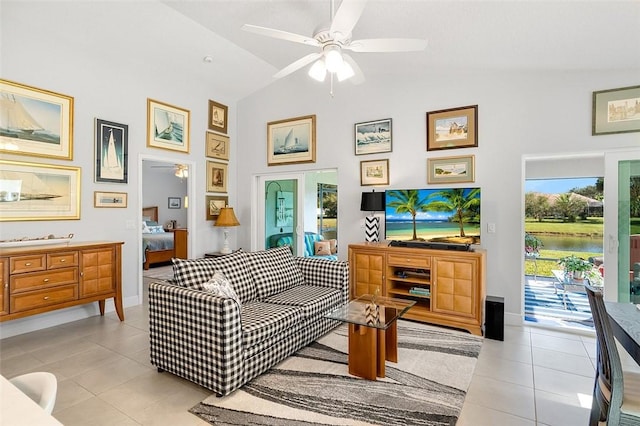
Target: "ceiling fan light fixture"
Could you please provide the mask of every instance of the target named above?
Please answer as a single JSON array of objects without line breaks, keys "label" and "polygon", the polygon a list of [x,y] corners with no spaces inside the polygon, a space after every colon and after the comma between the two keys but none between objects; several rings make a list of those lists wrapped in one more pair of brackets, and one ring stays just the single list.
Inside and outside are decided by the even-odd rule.
[{"label": "ceiling fan light fixture", "polygon": [[342,57],[341,50],[339,46],[334,44],[330,44],[324,48],[326,67],[329,72],[334,73],[338,72],[341,68],[344,62]]},{"label": "ceiling fan light fixture", "polygon": [[339,82],[345,81],[346,80],[354,76],[355,74],[354,70],[348,62],[344,61],[340,69],[337,73],[337,77]]},{"label": "ceiling fan light fixture", "polygon": [[322,83],[325,79],[327,70],[324,59],[319,59],[311,66],[308,72],[308,75],[315,80]]}]

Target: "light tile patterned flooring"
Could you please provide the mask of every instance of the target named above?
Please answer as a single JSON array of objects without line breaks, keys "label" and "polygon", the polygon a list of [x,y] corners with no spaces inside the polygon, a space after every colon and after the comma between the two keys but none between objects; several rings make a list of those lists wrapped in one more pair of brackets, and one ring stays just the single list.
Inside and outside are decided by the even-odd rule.
[{"label": "light tile patterned flooring", "polygon": [[[58,377],[59,387],[54,416],[67,426],[80,425],[206,425],[187,410],[209,395],[210,391],[169,374],[160,374],[149,364],[148,331],[148,312],[145,306],[126,308],[126,322],[120,323],[112,312],[103,318],[94,317],[51,328],[0,340],[0,374],[9,377],[32,371],[51,371]],[[539,328],[506,326],[504,342],[485,339],[458,424],[462,426],[505,425],[586,425],[588,421],[594,373],[595,337]]]}]

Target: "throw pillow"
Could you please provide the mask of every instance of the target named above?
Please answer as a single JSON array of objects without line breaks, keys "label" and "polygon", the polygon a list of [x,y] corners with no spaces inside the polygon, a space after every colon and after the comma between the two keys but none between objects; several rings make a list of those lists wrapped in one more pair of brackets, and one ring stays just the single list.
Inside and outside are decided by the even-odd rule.
[{"label": "throw pillow", "polygon": [[295,260],[289,247],[286,246],[262,251],[252,252],[246,253],[248,263],[258,294],[258,299],[262,299],[281,292],[297,285],[303,284],[304,280],[302,273]]},{"label": "throw pillow", "polygon": [[212,293],[214,295],[235,300],[238,305],[241,305],[240,299],[231,285],[222,272],[216,272],[212,278],[208,282],[203,285],[205,291]]},{"label": "throw pillow", "polygon": [[336,254],[337,252],[337,240],[335,239],[331,239],[329,240],[328,240],[330,244],[330,248],[331,254]]},{"label": "throw pillow", "polygon": [[330,255],[331,253],[331,249],[330,242],[328,241],[316,241],[314,244],[314,249],[315,255],[319,256]]}]

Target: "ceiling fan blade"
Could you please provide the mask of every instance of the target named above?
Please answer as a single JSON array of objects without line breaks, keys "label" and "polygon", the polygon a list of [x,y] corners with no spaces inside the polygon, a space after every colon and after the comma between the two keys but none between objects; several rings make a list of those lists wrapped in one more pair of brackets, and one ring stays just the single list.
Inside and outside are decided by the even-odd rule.
[{"label": "ceiling fan blade", "polygon": [[349,37],[354,27],[358,21],[366,5],[366,0],[343,0],[340,6],[336,12],[333,18],[329,32],[333,35],[337,36],[337,38],[345,38]]},{"label": "ceiling fan blade", "polygon": [[317,46],[319,45],[318,41],[311,37],[301,35],[280,30],[247,24],[242,25],[243,30],[261,35],[293,42],[305,44],[313,46]]},{"label": "ceiling fan blade", "polygon": [[343,56],[344,60],[350,65],[354,72],[354,75],[348,80],[356,85],[361,84],[365,81],[364,75],[361,69],[350,55],[344,53]]},{"label": "ceiling fan blade", "polygon": [[383,39],[368,39],[354,40],[343,48],[356,52],[368,53],[377,52],[402,52],[421,51],[427,48],[428,40],[418,39],[388,38]]},{"label": "ceiling fan blade", "polygon": [[286,76],[294,72],[312,62],[324,55],[320,52],[316,53],[313,53],[305,56],[290,64],[284,68],[274,75],[274,78],[281,78]]}]

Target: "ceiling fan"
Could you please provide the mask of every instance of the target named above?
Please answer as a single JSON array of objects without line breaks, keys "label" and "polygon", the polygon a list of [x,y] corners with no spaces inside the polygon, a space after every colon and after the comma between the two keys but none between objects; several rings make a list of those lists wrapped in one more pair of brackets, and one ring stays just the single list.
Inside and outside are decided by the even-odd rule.
[{"label": "ceiling fan", "polygon": [[315,61],[309,70],[308,75],[318,81],[324,81],[328,72],[333,80],[334,74],[340,82],[349,79],[354,83],[358,84],[364,81],[363,73],[351,56],[343,51],[351,51],[356,53],[393,52],[407,52],[424,50],[428,42],[423,39],[391,38],[368,39],[352,40],[352,31],[361,16],[367,0],[343,0],[338,9],[334,14],[334,0],[331,0],[331,24],[320,27],[311,37],[270,28],[247,24],[243,25],[243,30],[266,36],[320,48],[318,52],[309,54],[290,64],[274,75],[275,78],[282,78]]},{"label": "ceiling fan", "polygon": [[152,165],[149,167],[154,168],[163,168],[167,169],[170,168],[174,170],[174,172],[175,176],[182,179],[183,178],[187,178],[188,176],[189,169],[188,165],[180,164],[175,164],[173,165]]}]

